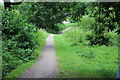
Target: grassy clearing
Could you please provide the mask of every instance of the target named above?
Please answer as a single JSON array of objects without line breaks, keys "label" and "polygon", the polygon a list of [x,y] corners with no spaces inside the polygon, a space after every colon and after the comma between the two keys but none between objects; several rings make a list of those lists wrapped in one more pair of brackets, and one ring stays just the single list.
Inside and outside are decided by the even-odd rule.
[{"label": "grassy clearing", "polygon": [[64,78],[115,78],[116,76],[117,71],[118,67],[117,64],[118,66],[117,62],[118,64],[117,57],[118,57],[117,50],[118,52],[117,47],[107,46],[109,47],[103,46],[90,46],[81,44],[76,46],[74,46],[63,37],[63,35],[56,35],[55,38],[55,43],[56,49],[58,60],[59,66],[58,64],[59,68],[59,77]]},{"label": "grassy clearing", "polygon": [[[18,78],[19,77],[28,69],[34,64],[37,62],[37,58],[34,60],[32,60],[26,63],[20,64],[22,65],[17,66],[17,68],[13,70],[6,76],[4,77],[7,78]],[[46,38],[48,37],[49,33],[47,33],[43,30],[42,31],[41,29],[37,35],[41,37],[38,37],[38,41],[40,44],[40,46],[39,46],[35,49],[34,54],[35,54],[39,55],[36,57],[40,57],[41,52],[45,44]],[[41,34],[43,34],[44,32],[44,35],[41,36]],[[41,38],[42,36],[42,40]],[[41,43],[42,43],[42,44],[41,45]]]}]

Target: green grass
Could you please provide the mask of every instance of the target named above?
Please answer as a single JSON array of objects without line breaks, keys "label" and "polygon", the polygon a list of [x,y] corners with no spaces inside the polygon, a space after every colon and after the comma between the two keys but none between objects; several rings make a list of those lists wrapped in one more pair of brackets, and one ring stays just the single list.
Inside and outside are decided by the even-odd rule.
[{"label": "green grass", "polygon": [[[40,37],[37,38],[40,38],[38,40],[38,41],[41,45],[36,48],[34,52],[34,54],[38,54],[37,58],[34,60],[32,60],[26,63],[20,64],[22,65],[17,66],[17,68],[13,70],[7,75],[6,74],[5,78],[18,78],[19,77],[27,70],[34,64],[37,62],[38,57],[40,57],[41,52],[44,47],[46,39],[50,33],[46,33],[44,30],[40,30],[38,35],[40,35]],[[40,39],[41,37],[41,33],[42,35],[44,32],[44,35],[42,37],[42,39]],[[42,41],[42,45],[41,43]],[[43,39],[43,37],[44,37],[44,38]]]},{"label": "green grass", "polygon": [[55,37],[55,41],[56,51],[58,59],[59,76],[61,78],[115,78],[116,76],[117,71],[118,67],[117,65],[118,61],[117,58],[118,56],[117,51],[118,53],[117,47],[107,46],[109,47],[103,46],[91,46],[80,44],[82,45],[75,46],[71,45],[71,43],[67,41],[63,35],[56,35]]},{"label": "green grass", "polygon": [[34,64],[37,60],[34,60],[30,61],[27,63],[22,64],[18,66],[15,70],[11,71],[5,78],[16,78],[20,77],[23,73],[24,72]]}]

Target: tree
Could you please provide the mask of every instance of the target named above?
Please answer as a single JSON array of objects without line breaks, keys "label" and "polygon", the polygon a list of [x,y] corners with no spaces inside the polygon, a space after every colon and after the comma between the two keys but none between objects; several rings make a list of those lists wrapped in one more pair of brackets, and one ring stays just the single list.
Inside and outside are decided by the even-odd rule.
[{"label": "tree", "polygon": [[101,2],[97,2],[99,3],[94,3],[93,2],[92,7],[94,7],[94,12],[93,14],[96,21],[95,24],[90,28],[93,29],[94,33],[94,36],[89,36],[89,40],[90,40],[92,45],[94,44],[105,45],[103,44],[108,45],[109,43],[109,37],[105,37],[105,36],[104,32],[107,31],[107,32],[114,31],[116,31],[119,35],[120,31],[120,27],[119,29],[120,23],[120,15],[119,17],[120,10],[119,5],[120,7],[120,2],[105,2],[107,3]]}]

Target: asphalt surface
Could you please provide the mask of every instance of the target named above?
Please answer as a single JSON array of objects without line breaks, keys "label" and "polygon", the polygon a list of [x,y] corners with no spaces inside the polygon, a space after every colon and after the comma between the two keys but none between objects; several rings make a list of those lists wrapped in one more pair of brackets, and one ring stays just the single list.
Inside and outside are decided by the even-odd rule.
[{"label": "asphalt surface", "polygon": [[57,76],[57,67],[56,56],[54,42],[54,34],[51,34],[51,36],[50,34],[46,40],[46,44],[43,50],[42,51],[41,57],[39,58],[36,64],[35,64],[20,77],[21,78],[56,78]]}]

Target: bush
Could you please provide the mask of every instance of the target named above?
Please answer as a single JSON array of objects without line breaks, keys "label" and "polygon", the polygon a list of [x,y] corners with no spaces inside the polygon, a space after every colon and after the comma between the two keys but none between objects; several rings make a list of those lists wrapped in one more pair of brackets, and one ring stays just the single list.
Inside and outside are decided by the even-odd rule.
[{"label": "bush", "polygon": [[110,46],[108,45],[114,46],[118,46],[118,34],[114,32],[116,31],[111,31],[107,32],[109,31],[104,31],[103,34],[94,34],[94,33],[87,36],[87,40],[88,40],[91,42],[88,44],[93,45],[103,45]]},{"label": "bush", "polygon": [[87,37],[87,41],[88,39],[90,41],[90,45],[109,45],[109,38],[104,37],[104,35],[88,35]]},{"label": "bush", "polygon": [[2,72],[3,77],[7,75],[10,71],[14,69],[19,65],[23,63],[30,61],[28,60],[32,60],[36,58],[37,58],[38,54],[34,54],[34,52],[37,46],[39,46],[43,43],[41,42],[37,42],[40,41],[42,39],[44,40],[43,34],[42,30],[40,30],[38,31],[35,26],[29,23],[28,24],[25,18],[22,17],[24,17],[18,10],[14,10],[10,11],[5,10],[3,16],[3,22],[2,29],[3,37],[2,35],[3,39],[3,44],[2,42],[3,49],[2,54],[3,58],[2,62],[3,62],[2,68],[3,66],[3,74]]},{"label": "bush", "polygon": [[81,43],[86,44],[90,43],[88,42],[90,41],[86,40],[87,36],[88,35],[92,33],[90,31],[86,32],[82,29],[76,27],[76,28],[71,29],[65,32],[64,37],[65,35],[66,39],[72,42],[72,45],[77,45]]},{"label": "bush", "polygon": [[84,17],[80,19],[82,20],[79,22],[80,27],[86,31],[87,31],[91,30],[93,26],[92,25],[94,24],[95,20],[93,17],[83,16]]},{"label": "bush", "polygon": [[120,36],[116,33],[114,32],[116,31],[110,31],[112,32],[108,32],[105,34],[105,38],[106,36],[110,38],[109,39],[110,45],[113,45],[118,46],[119,45],[118,40],[118,36]]},{"label": "bush", "polygon": [[[94,45],[105,45],[107,46],[112,45],[110,46],[114,45],[118,46],[118,33],[117,35],[116,30],[112,31],[107,32],[109,31],[103,29],[103,27],[99,27],[95,22],[94,18],[89,17],[85,16],[81,19],[81,22],[79,22],[79,25],[65,32],[64,36],[67,37],[68,40],[72,41],[73,45],[77,45],[83,43],[81,44]],[[97,27],[100,28],[102,28],[98,30]]]}]

